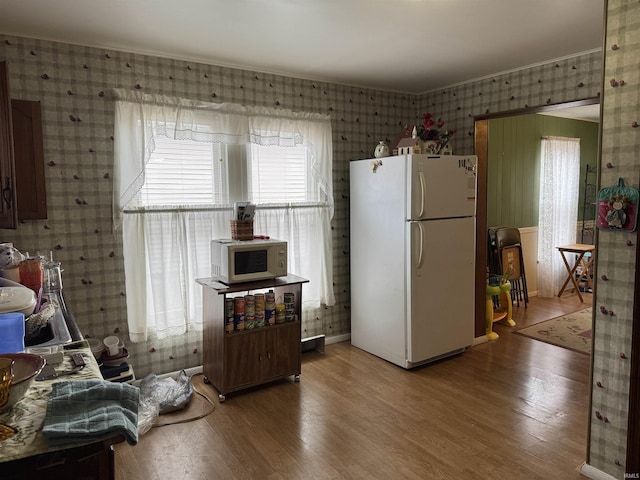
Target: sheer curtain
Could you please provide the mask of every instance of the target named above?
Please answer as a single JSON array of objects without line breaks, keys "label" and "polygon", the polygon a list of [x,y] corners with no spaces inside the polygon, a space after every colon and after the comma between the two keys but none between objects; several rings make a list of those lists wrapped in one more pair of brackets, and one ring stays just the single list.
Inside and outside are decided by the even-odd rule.
[{"label": "sheer curtain", "polygon": [[549,137],[542,140],[538,236],[538,295],[542,297],[553,297],[557,294],[567,275],[561,256],[556,247],[576,242],[576,233],[580,168],[580,138]]},{"label": "sheer curtain", "polygon": [[311,281],[304,286],[303,307],[312,308],[335,304],[333,291],[331,221],[333,215],[332,144],[330,116],[310,113],[298,113],[282,109],[211,103],[120,90],[116,90],[115,118],[114,223],[116,229],[122,228],[127,298],[127,311],[131,342],[145,341],[150,333],[162,338],[202,327],[202,311],[200,287],[194,279],[210,276],[210,239],[230,237],[231,204],[189,205],[153,207],[141,203],[139,193],[145,181],[145,168],[156,147],[156,141],[161,137],[238,147],[251,143],[263,146],[274,145],[285,147],[303,146],[310,165],[307,202],[295,204],[258,204],[253,229],[289,242],[289,270]]}]

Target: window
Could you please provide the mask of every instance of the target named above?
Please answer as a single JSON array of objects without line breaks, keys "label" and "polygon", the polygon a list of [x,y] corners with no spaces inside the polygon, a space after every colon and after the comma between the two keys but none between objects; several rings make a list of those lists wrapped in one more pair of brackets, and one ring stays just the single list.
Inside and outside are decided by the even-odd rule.
[{"label": "window", "polygon": [[158,136],[155,141],[156,147],[152,153],[145,170],[145,181],[136,199],[136,203],[141,206],[165,206],[228,204],[228,189],[226,171],[223,167],[224,163],[221,158],[219,145],[202,143],[190,140],[176,140]]},{"label": "window", "polygon": [[162,338],[183,333],[190,329],[201,329],[202,309],[199,286],[194,279],[210,276],[210,241],[215,238],[229,238],[233,202],[248,200],[257,205],[253,231],[289,242],[289,271],[311,280],[304,288],[303,320],[323,305],[333,305],[331,232],[330,223],[333,212],[330,121],[327,116],[224,104],[210,104],[117,90],[116,107],[114,221],[116,228],[122,228],[127,294],[127,310],[131,342],[144,341],[150,334]]},{"label": "window", "polygon": [[257,204],[268,203],[286,203],[307,202],[310,189],[306,151],[304,147],[291,147],[263,146],[251,144],[249,160],[250,192],[250,198],[252,202]]}]

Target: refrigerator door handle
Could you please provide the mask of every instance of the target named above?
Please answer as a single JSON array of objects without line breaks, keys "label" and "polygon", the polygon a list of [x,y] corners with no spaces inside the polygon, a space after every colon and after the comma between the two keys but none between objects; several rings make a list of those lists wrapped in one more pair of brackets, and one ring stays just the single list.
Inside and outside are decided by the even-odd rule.
[{"label": "refrigerator door handle", "polygon": [[424,213],[425,203],[425,195],[426,183],[423,171],[419,171],[419,178],[421,190],[420,189],[421,194],[421,198],[420,209],[417,219],[421,219]]},{"label": "refrigerator door handle", "polygon": [[423,259],[424,237],[424,228],[422,224],[423,223],[417,222],[417,227],[418,225],[420,235],[419,248],[419,253],[417,265],[417,269],[421,269],[422,267]]}]

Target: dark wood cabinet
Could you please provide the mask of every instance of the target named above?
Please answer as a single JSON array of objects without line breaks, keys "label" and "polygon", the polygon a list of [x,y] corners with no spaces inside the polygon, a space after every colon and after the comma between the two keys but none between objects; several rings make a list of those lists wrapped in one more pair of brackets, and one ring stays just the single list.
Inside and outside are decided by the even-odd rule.
[{"label": "dark wood cabinet", "polygon": [[300,373],[300,344],[299,321],[291,323],[283,324],[260,328],[250,331],[228,334],[225,340],[223,362],[225,366],[225,386],[235,389],[253,385]]},{"label": "dark wood cabinet", "polygon": [[3,480],[46,480],[67,478],[72,479],[95,480],[113,480],[115,476],[115,456],[112,444],[124,442],[124,436],[115,436],[112,438],[89,445],[78,447],[72,447],[65,449],[33,456],[10,462],[0,463],[0,468]]},{"label": "dark wood cabinet", "polygon": [[17,222],[17,217],[14,160],[12,119],[12,111],[10,98],[9,77],[8,69],[6,60],[0,63],[0,228],[16,228]]},{"label": "dark wood cabinet", "polygon": [[[206,383],[211,383],[218,390],[220,401],[224,401],[227,393],[233,392],[291,376],[297,381],[301,372],[301,300],[302,284],[309,280],[292,275],[271,280],[230,285],[226,285],[213,279],[197,279],[203,287],[203,371]],[[225,299],[273,288],[277,299],[287,292],[294,293],[296,321],[225,333]]]},{"label": "dark wood cabinet", "polygon": [[11,100],[7,61],[1,61],[0,66],[0,216],[0,228],[10,228],[15,229],[19,220],[46,219],[47,214],[42,123],[40,101]]},{"label": "dark wood cabinet", "polygon": [[43,142],[41,111],[40,101],[15,100],[11,99],[13,131],[14,151],[14,165],[16,180],[16,189],[18,213],[18,220],[29,219],[47,219],[47,210],[44,165]]}]

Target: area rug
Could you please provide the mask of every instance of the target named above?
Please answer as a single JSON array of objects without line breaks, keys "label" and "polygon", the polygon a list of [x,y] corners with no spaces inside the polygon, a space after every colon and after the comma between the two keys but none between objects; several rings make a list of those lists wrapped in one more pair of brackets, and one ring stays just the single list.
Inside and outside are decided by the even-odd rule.
[{"label": "area rug", "polygon": [[592,341],[591,337],[592,319],[592,311],[590,307],[576,312],[551,319],[523,328],[514,332],[521,335],[571,350],[582,353],[590,354]]}]

